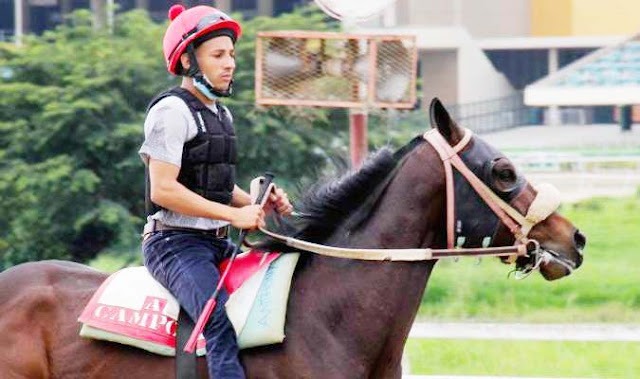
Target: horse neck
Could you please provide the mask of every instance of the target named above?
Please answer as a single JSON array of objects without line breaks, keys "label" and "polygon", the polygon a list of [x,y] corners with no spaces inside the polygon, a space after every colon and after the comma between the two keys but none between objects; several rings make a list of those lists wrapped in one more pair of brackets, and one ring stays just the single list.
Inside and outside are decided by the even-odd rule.
[{"label": "horse neck", "polygon": [[[445,195],[444,174],[441,163],[432,149],[425,144],[417,148],[406,160],[381,197],[378,204],[367,219],[358,227],[347,234],[338,232],[335,245],[357,248],[426,248],[441,244],[445,238],[444,227],[445,223],[444,212]],[[362,272],[351,286],[368,292],[373,288],[381,288],[376,293],[379,297],[376,304],[386,304],[394,321],[412,321],[420,303],[433,263],[415,262],[402,263],[374,262],[364,264],[371,268]],[[399,314],[399,306],[405,307],[406,318]]]},{"label": "horse neck", "polygon": [[[321,303],[321,308],[315,303],[309,306],[319,313],[320,323],[331,323],[327,329],[332,331],[334,338],[349,346],[349,354],[358,354],[361,360],[371,362],[370,372],[382,373],[377,365],[379,357],[394,357],[399,365],[404,344],[416,314],[434,262],[369,262],[313,256],[300,283],[303,288],[308,285],[319,289],[320,297],[314,300]],[[441,165],[431,150],[423,145],[409,156],[390,183],[369,217],[356,229],[345,231],[340,229],[326,242],[331,245],[360,248],[406,248],[431,247],[443,238],[442,225],[444,197],[443,172]]]},{"label": "horse neck", "polygon": [[[342,227],[331,237],[332,243],[338,246],[380,248],[404,248],[433,247],[444,243],[446,230],[444,169],[442,163],[433,149],[429,145],[425,144],[420,146],[408,157],[384,191],[375,207],[365,222],[346,232]],[[345,220],[345,225],[349,225],[349,220]]]}]

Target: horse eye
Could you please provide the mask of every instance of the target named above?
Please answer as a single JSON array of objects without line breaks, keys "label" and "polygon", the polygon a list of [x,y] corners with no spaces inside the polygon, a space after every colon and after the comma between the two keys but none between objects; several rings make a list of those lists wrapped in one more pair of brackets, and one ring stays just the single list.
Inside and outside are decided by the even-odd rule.
[{"label": "horse eye", "polygon": [[517,184],[517,174],[510,162],[505,159],[500,159],[500,158],[493,162],[492,172],[495,182],[494,187],[499,191],[504,192],[508,192],[514,189]]},{"label": "horse eye", "polygon": [[516,177],[515,178],[515,173],[513,170],[509,169],[503,169],[498,172],[498,178],[503,181],[515,181]]}]

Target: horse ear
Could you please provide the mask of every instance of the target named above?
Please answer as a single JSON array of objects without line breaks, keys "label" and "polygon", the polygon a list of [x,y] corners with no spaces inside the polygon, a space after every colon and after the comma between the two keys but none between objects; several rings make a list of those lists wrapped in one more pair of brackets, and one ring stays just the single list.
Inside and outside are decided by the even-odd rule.
[{"label": "horse ear", "polygon": [[430,121],[432,128],[437,128],[439,132],[452,146],[457,144],[461,140],[464,135],[464,130],[455,123],[451,118],[448,112],[437,97],[431,101],[429,115],[430,113]]}]

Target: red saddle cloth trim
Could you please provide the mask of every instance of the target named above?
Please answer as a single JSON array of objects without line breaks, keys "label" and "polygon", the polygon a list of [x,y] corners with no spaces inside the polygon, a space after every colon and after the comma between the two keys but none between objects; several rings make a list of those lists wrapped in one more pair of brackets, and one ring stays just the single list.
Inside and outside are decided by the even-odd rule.
[{"label": "red saddle cloth trim", "polygon": [[[138,308],[130,308],[126,306],[100,303],[108,283],[115,279],[116,273],[107,278],[94,294],[78,319],[82,323],[110,332],[127,336],[131,338],[155,343],[175,348],[175,335],[177,320],[164,314],[164,309],[167,303],[167,299],[148,296]],[[256,272],[278,258],[281,253],[254,250],[237,255],[235,260],[225,281],[225,289],[231,294]],[[143,321],[137,322],[136,315],[143,312],[149,315],[143,319],[147,322],[144,326],[138,325]],[[221,263],[219,268],[222,272],[230,264],[228,259]],[[204,349],[204,338],[199,338],[197,349]]]},{"label": "red saddle cloth trim", "polygon": [[[244,281],[245,281],[265,265],[267,265],[279,257],[281,253],[273,252],[265,252],[258,250],[253,250],[237,255],[225,280],[224,287],[228,294],[232,293],[242,285]],[[230,259],[225,259],[219,266],[221,273],[226,269],[229,263]]]}]

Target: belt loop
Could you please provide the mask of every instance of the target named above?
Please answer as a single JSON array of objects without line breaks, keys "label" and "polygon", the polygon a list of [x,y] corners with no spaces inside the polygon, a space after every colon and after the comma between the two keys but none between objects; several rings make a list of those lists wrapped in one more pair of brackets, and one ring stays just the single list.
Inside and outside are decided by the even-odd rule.
[{"label": "belt loop", "polygon": [[216,231],[216,237],[219,238],[226,238],[228,234],[229,227],[227,224],[226,226],[218,228]]}]

